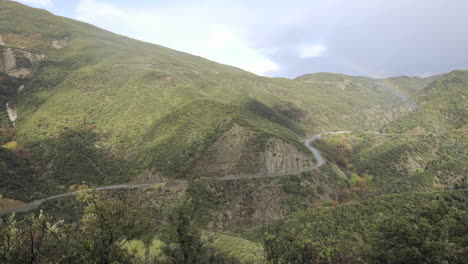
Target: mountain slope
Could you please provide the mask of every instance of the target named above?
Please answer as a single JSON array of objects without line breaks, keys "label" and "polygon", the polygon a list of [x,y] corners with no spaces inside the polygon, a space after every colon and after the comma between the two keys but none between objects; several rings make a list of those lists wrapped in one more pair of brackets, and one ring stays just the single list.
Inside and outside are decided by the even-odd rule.
[{"label": "mountain slope", "polygon": [[[213,168],[203,153],[227,131],[228,125],[218,130],[221,120],[231,120],[237,115],[249,118],[241,118],[252,129],[286,141],[293,146],[299,146],[306,130],[355,129],[376,128],[395,117],[388,114],[392,106],[405,101],[391,89],[379,88],[381,80],[332,74],[315,79],[306,75],[295,80],[260,77],[236,68],[212,62],[205,59],[115,34],[78,21],[56,16],[46,11],[35,9],[8,0],[0,0],[0,39],[1,105],[0,123],[2,130],[1,143],[17,142],[19,150],[29,150],[32,155],[31,160],[39,170],[42,180],[52,186],[65,188],[70,184],[83,181],[98,184],[132,179],[144,172],[153,171],[163,172],[164,177],[186,177],[190,166],[195,166],[198,174],[204,174],[200,167]],[[197,131],[195,137],[183,131],[180,136],[173,132],[181,123],[175,119],[189,115],[192,109],[198,114],[184,124]],[[410,82],[409,94],[426,86],[426,79],[410,78],[400,82],[403,87]],[[244,172],[261,167],[263,150],[253,154],[257,164],[248,165]],[[199,98],[217,103],[200,104]],[[186,112],[181,114],[181,105],[187,105]],[[298,152],[308,152],[298,147]],[[199,127],[192,122],[201,122]],[[226,110],[236,106],[236,110]]]},{"label": "mountain slope", "polygon": [[460,128],[468,123],[468,71],[454,71],[429,84],[423,91],[416,96],[415,102],[418,106],[417,110],[413,111],[402,117],[388,124],[386,130],[390,132],[395,132],[402,133],[412,129],[418,128],[421,133],[438,132],[442,132],[446,130],[451,130]]},{"label": "mountain slope", "polygon": [[376,193],[383,193],[402,192],[418,190],[430,190],[434,188],[448,188],[465,186],[468,182],[468,170],[466,166],[468,162],[468,71],[455,71],[441,77],[430,84],[413,99],[416,109],[389,123],[383,130],[389,136],[363,134],[355,136],[351,141],[354,148],[352,163],[356,165],[360,174],[376,175],[372,190]]}]

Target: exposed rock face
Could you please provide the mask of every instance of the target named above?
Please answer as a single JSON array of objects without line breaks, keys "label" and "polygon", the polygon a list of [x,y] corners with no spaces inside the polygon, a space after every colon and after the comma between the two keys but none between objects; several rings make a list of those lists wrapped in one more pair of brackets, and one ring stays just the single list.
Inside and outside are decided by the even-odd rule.
[{"label": "exposed rock face", "polygon": [[166,182],[168,181],[168,178],[164,177],[162,173],[158,171],[154,170],[146,170],[139,174],[130,182],[136,184],[153,183],[157,183]]},{"label": "exposed rock face", "polygon": [[22,35],[10,33],[2,34],[1,37],[4,43],[3,45],[10,47],[21,49],[34,50],[43,50],[49,48],[51,43],[48,39],[42,37],[42,35],[40,34]]},{"label": "exposed rock face", "polygon": [[39,51],[43,52],[49,50],[60,49],[64,47],[68,42],[68,38],[58,39],[51,39],[44,37],[40,34],[20,35],[18,34],[8,33],[6,34],[0,35],[0,45],[6,46],[14,48],[32,50]]},{"label": "exposed rock face", "polygon": [[36,54],[26,51],[19,50],[10,48],[6,48],[2,53],[0,59],[0,71],[5,73],[11,77],[20,78],[29,76],[35,68],[43,58],[43,55]]},{"label": "exposed rock face", "polygon": [[16,58],[14,53],[12,49],[8,48],[3,52],[3,63],[1,64],[2,68],[1,67],[2,71],[7,72],[8,72],[16,68]]},{"label": "exposed rock face", "polygon": [[12,77],[19,78],[27,77],[32,74],[35,68],[44,57],[45,54],[53,50],[62,49],[67,44],[68,40],[67,38],[59,39],[50,39],[43,37],[41,34],[21,35],[9,33],[0,35],[0,46],[7,46],[0,55],[0,71],[5,73]]},{"label": "exposed rock face", "polygon": [[261,156],[260,160],[263,163],[262,174],[271,175],[283,174],[296,173],[299,171],[312,167],[314,164],[311,157],[310,153],[305,154],[301,152],[294,146],[278,138],[269,138],[267,146],[264,152],[260,154]]},{"label": "exposed rock face", "polygon": [[[257,133],[249,128],[244,127],[234,124],[234,126],[222,136],[211,146],[207,150],[200,161],[196,165],[192,172],[199,173],[205,173],[211,175],[236,175],[243,174],[247,172],[254,173],[258,171],[258,156],[252,158],[254,159],[246,163],[243,162],[243,157],[249,150],[249,143],[256,137]],[[249,168],[249,165],[253,165],[254,166]]]},{"label": "exposed rock face", "polygon": [[17,115],[16,108],[14,107],[11,108],[7,102],[6,105],[6,110],[9,118],[11,122],[15,122],[17,118]]},{"label": "exposed rock face", "polygon": [[208,176],[248,175],[271,176],[281,174],[296,173],[304,169],[309,168],[314,165],[311,154],[301,152],[294,146],[278,138],[274,137],[268,138],[265,150],[256,149],[255,144],[260,133],[253,130],[236,124],[222,136],[211,146],[207,150],[200,160],[191,171]]},{"label": "exposed rock face", "polygon": [[53,40],[51,44],[52,44],[52,46],[56,49],[62,49],[66,44],[66,40],[64,39],[62,40]]}]

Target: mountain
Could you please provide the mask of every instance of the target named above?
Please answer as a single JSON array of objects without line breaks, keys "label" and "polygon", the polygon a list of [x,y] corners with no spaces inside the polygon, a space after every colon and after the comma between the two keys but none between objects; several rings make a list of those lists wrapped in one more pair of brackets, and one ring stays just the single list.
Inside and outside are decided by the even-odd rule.
[{"label": "mountain", "polygon": [[409,112],[387,124],[382,130],[382,135],[372,135],[366,134],[356,135],[354,139],[350,139],[354,152],[351,162],[357,167],[360,174],[368,174],[375,175],[374,186],[374,192],[379,193],[405,192],[419,190],[430,190],[436,188],[449,188],[466,185],[468,181],[468,171],[466,165],[468,161],[468,136],[467,132],[468,116],[468,71],[454,71],[438,78],[411,99],[416,107],[414,111]]},{"label": "mountain", "polygon": [[460,129],[468,123],[468,93],[467,89],[468,81],[468,71],[454,71],[436,80],[425,87],[414,99],[415,103],[419,106],[416,110],[411,112],[400,118],[391,122],[387,125],[385,130],[397,133],[403,133],[413,129],[419,131],[419,133],[435,133],[450,130]]},{"label": "mountain", "polygon": [[[305,74],[294,79],[261,77],[242,70],[164,47],[127,38],[81,22],[61,17],[11,1],[0,0],[0,215],[11,208],[19,214],[13,218],[0,216],[0,253],[6,262],[23,263],[20,256],[29,256],[23,245],[34,245],[35,235],[43,239],[32,252],[39,252],[43,263],[84,261],[83,256],[92,262],[110,248],[119,263],[179,263],[182,256],[189,255],[195,260],[186,263],[383,263],[461,263],[466,259],[466,237],[468,169],[468,71],[457,71],[425,78],[403,76],[381,79],[332,73]],[[71,187],[78,193],[70,193],[70,186],[81,184],[102,187],[96,192],[86,186]],[[4,247],[10,239],[15,239],[12,247]]]},{"label": "mountain", "polygon": [[[382,80],[333,74],[318,74],[302,76],[294,80],[260,77],[236,68],[212,62],[202,58],[118,35],[78,21],[56,16],[46,11],[32,8],[11,1],[1,0],[0,5],[1,82],[0,104],[2,109],[0,119],[2,145],[14,141],[19,151],[30,153],[30,159],[48,192],[59,192],[71,184],[84,181],[95,184],[125,181],[147,177],[181,177],[213,171],[217,161],[203,154],[215,143],[222,149],[223,141],[216,141],[235,124],[249,130],[260,132],[256,150],[250,154],[254,156],[247,165],[224,173],[251,173],[260,171],[269,162],[261,158],[268,142],[267,137],[280,139],[297,148],[298,153],[307,153],[306,149],[300,147],[305,131],[345,129],[368,129],[380,127],[386,120],[392,120],[391,107],[405,102],[405,98],[396,92],[397,87],[410,95],[422,90],[432,78],[401,77]],[[243,158],[228,159],[223,161],[241,165]],[[193,114],[191,119],[183,122],[177,118]]]}]

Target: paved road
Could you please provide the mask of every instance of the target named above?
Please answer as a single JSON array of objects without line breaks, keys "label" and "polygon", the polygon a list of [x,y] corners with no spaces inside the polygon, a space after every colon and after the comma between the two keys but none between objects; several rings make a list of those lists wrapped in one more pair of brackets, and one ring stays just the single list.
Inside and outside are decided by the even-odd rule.
[{"label": "paved road", "polygon": [[[53,196],[43,199],[34,201],[26,204],[20,207],[13,208],[3,211],[0,212],[0,216],[3,215],[18,212],[22,212],[30,210],[38,206],[44,202],[56,199],[70,196],[74,195],[77,191],[73,192],[70,192]],[[121,184],[117,185],[114,185],[104,186],[96,188],[96,190],[109,190],[124,189],[139,188],[152,186],[154,184]]]},{"label": "paved road", "polygon": [[[218,181],[239,180],[240,179],[248,179],[263,178],[278,177],[290,175],[299,174],[303,172],[307,172],[320,167],[325,164],[325,160],[319,151],[319,150],[311,146],[311,143],[321,138],[321,134],[317,134],[307,139],[304,144],[311,152],[315,158],[317,162],[313,167],[302,169],[295,172],[281,173],[266,175],[268,174],[246,175],[241,176],[237,175],[229,175],[215,179]],[[346,130],[342,132],[347,132]]]},{"label": "paved road", "polygon": [[[243,179],[265,178],[272,177],[277,177],[298,174],[312,170],[320,167],[324,165],[326,161],[321,154],[317,149],[311,146],[311,143],[321,138],[322,134],[317,134],[309,138],[305,141],[305,145],[311,152],[315,158],[318,163],[312,167],[303,169],[295,172],[273,174],[271,175],[246,175],[242,176],[236,175],[230,175],[222,177],[217,179],[219,181],[223,181]],[[13,208],[0,212],[0,216],[3,215],[16,212],[21,212],[30,210],[36,207],[44,202],[64,197],[71,196],[77,192],[69,192],[67,193],[61,194],[53,196],[43,199],[34,201],[26,204],[20,207]],[[121,184],[119,185],[112,185],[100,187],[96,188],[96,190],[106,190],[125,189],[147,187],[154,184]],[[375,132],[369,131],[368,133],[385,136],[419,136],[430,135],[428,134],[394,134]],[[347,134],[355,132],[353,131],[336,131],[332,132],[324,132],[323,134]]]},{"label": "paved road", "polygon": [[[376,131],[358,131],[361,133],[371,134],[375,135],[388,136],[427,136],[431,134],[432,133],[414,134],[407,134],[389,133],[383,133]],[[357,131],[336,131],[332,132],[324,132],[323,134],[329,135],[340,134],[350,134],[355,132]]]},{"label": "paved road", "polygon": [[[317,164],[312,167],[296,171],[297,172],[281,173],[266,175],[267,174],[244,175],[229,175],[215,179],[218,181],[223,181],[245,179],[267,178],[274,177],[278,177],[290,175],[299,174],[303,172],[307,172],[320,167],[325,164],[325,160],[319,151],[319,150],[311,146],[311,143],[322,137],[322,134],[324,135],[350,134],[357,131],[334,131],[330,132],[325,132],[321,134],[317,134],[309,138],[305,141],[305,145],[313,155],[317,161]],[[387,136],[425,136],[430,134],[401,134],[387,133],[383,133],[376,131],[366,131],[365,133],[376,135]]]}]

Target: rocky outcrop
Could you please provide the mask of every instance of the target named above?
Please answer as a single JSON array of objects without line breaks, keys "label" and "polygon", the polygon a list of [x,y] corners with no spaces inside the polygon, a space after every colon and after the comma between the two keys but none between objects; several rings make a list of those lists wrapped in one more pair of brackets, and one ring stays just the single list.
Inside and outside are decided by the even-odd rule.
[{"label": "rocky outcrop", "polygon": [[0,45],[7,46],[7,47],[21,49],[37,51],[42,53],[49,50],[60,49],[64,47],[68,43],[68,38],[58,39],[53,39],[47,38],[39,34],[20,35],[20,34],[7,33],[0,35]]},{"label": "rocky outcrop", "polygon": [[241,126],[234,124],[232,128],[229,130],[207,149],[202,157],[196,164],[192,170],[192,173],[199,174],[206,176],[214,176],[218,177],[235,175],[240,176],[249,176],[253,175],[264,176],[272,176],[280,174],[294,174],[304,169],[311,168],[314,164],[311,153],[304,153],[300,151],[294,146],[286,142],[279,138],[271,136],[267,141],[264,148],[259,142],[260,132],[255,131],[250,128]]},{"label": "rocky outcrop", "polygon": [[10,107],[8,103],[6,103],[6,109],[9,119],[11,122],[15,122],[17,118],[17,114],[16,107]]},{"label": "rocky outcrop", "polygon": [[23,35],[9,33],[0,35],[0,46],[5,47],[1,50],[0,57],[0,71],[12,77],[19,78],[29,77],[42,59],[43,60],[46,54],[50,51],[60,49],[66,46],[68,40],[67,38],[59,39],[52,39],[44,38],[41,34]]},{"label": "rocky outcrop", "polygon": [[3,52],[0,57],[0,71],[12,77],[19,78],[23,78],[29,76],[42,59],[44,58],[43,55],[36,54],[26,51],[10,48],[6,48]]},{"label": "rocky outcrop", "polygon": [[258,171],[259,165],[258,155],[254,154],[248,162],[243,162],[246,155],[253,154],[249,150],[249,143],[254,140],[258,133],[249,128],[244,127],[234,124],[232,128],[225,133],[212,145],[207,149],[201,159],[196,165],[192,171],[195,173],[202,173],[210,175],[216,175],[220,176],[225,175],[236,175],[248,173],[255,173]]},{"label": "rocky outcrop", "polygon": [[276,137],[272,137],[268,139],[267,147],[264,152],[260,154],[260,159],[263,166],[261,173],[267,175],[289,174],[293,174],[305,169],[312,167],[314,164],[311,158],[311,153],[304,153],[300,151],[294,146]]},{"label": "rocky outcrop", "polygon": [[153,169],[149,169],[144,171],[138,175],[133,179],[132,179],[131,183],[135,184],[154,183],[160,183],[169,181],[169,179],[168,178],[163,176],[163,174],[159,171]]},{"label": "rocky outcrop", "polygon": [[0,65],[0,70],[3,72],[8,72],[16,68],[16,57],[12,49],[8,48],[7,49],[3,51],[2,58],[2,62]]},{"label": "rocky outcrop", "polygon": [[61,49],[66,46],[67,40],[65,39],[61,39],[57,40],[52,40],[52,43],[51,44],[53,48],[57,49]]}]

